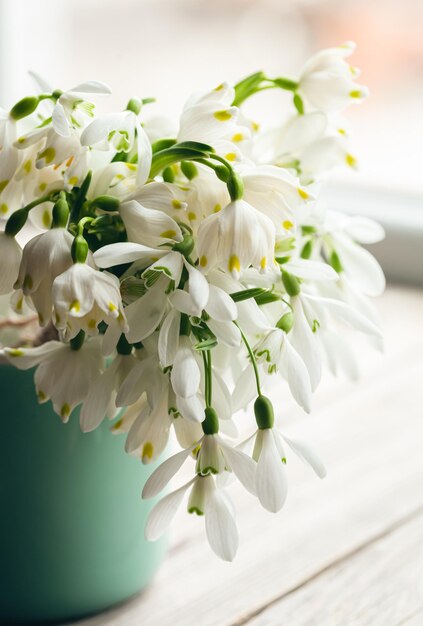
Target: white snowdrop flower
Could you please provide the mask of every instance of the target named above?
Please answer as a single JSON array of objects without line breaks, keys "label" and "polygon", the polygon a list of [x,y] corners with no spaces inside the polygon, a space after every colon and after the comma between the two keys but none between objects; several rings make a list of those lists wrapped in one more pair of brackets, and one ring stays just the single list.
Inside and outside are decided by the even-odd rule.
[{"label": "white snowdrop flower", "polygon": [[103,362],[101,355],[99,341],[95,338],[86,342],[78,349],[73,349],[71,344],[67,344],[56,341],[50,341],[34,348],[6,348],[4,352],[10,363],[23,370],[37,366],[34,378],[39,402],[43,403],[51,399],[55,411],[61,418],[63,422],[67,422],[73,409],[85,399],[93,382],[100,372]]},{"label": "white snowdrop flower", "polygon": [[298,179],[285,169],[271,165],[261,165],[245,170],[242,174],[244,185],[244,199],[255,208],[272,220],[277,232],[284,231],[290,231],[294,228],[295,224],[306,204],[314,199],[312,193],[301,185]]},{"label": "white snowdrop flower", "polygon": [[[119,211],[126,228],[129,240],[147,246],[155,248],[167,244],[174,244],[182,241],[183,237],[180,227],[175,220],[164,212],[165,205],[160,209],[153,209],[142,205],[139,201],[132,200],[122,204]],[[165,201],[169,201],[168,194]],[[175,200],[179,207],[179,201]]]},{"label": "white snowdrop flower", "polygon": [[83,128],[86,124],[87,119],[94,117],[94,104],[87,100],[88,96],[111,95],[111,90],[107,85],[99,81],[88,81],[78,85],[67,91],[62,93],[57,100],[51,115],[52,119],[52,125],[56,133],[64,137],[69,137],[73,129],[78,129]]},{"label": "white snowdrop flower", "polygon": [[274,421],[273,408],[271,402],[265,396],[259,396],[254,405],[254,410],[258,427],[255,438],[253,457],[257,462],[256,479],[256,489],[257,495],[263,507],[272,512],[278,512],[283,506],[286,500],[288,489],[285,464],[286,460],[283,444],[285,441],[293,451],[314,470],[321,479],[326,475],[326,471],[318,456],[309,444],[284,436],[273,427]]},{"label": "white snowdrop flower", "polygon": [[67,270],[73,263],[71,253],[73,238],[66,228],[58,227],[36,236],[25,245],[20,266],[18,278],[15,284],[15,289],[22,289],[25,296],[29,296],[38,314],[40,326],[45,326],[50,320],[53,303],[51,293],[53,283],[55,278]]},{"label": "white snowdrop flower", "polygon": [[328,116],[321,111],[314,111],[301,115],[294,115],[279,129],[267,132],[261,141],[263,145],[258,147],[265,153],[267,159],[282,168],[294,168],[299,172],[300,180],[305,183],[313,182],[317,178],[329,170],[341,165],[355,168],[357,164],[357,159],[351,152],[347,133],[344,123],[330,123]]},{"label": "white snowdrop flower", "polygon": [[80,414],[81,431],[85,432],[89,432],[97,428],[106,416],[110,419],[114,418],[119,410],[116,406],[115,400],[118,392],[123,382],[130,372],[138,364],[138,360],[133,354],[118,354],[107,368],[95,378],[83,403]]},{"label": "white snowdrop flower", "polygon": [[172,419],[168,410],[168,394],[164,393],[162,396],[157,398],[157,402],[151,406],[148,402],[144,404],[136,419],[129,430],[125,445],[125,449],[127,453],[139,456],[145,465],[156,460],[166,447],[169,439],[170,430],[172,425]]},{"label": "white snowdrop flower", "polygon": [[[229,346],[239,346],[241,339],[239,329],[233,323],[238,314],[236,305],[232,298],[222,289],[214,285],[210,285],[202,274],[192,266],[187,265],[189,276],[187,290],[177,289],[169,296],[169,300],[175,309],[190,316],[201,317],[203,310],[207,315],[207,325],[219,341]],[[163,332],[168,333],[168,325],[164,325]],[[173,324],[174,328],[178,322],[175,318]]]},{"label": "white snowdrop flower", "polygon": [[54,280],[52,288],[52,295],[54,312],[53,321],[62,336],[68,338],[74,338],[81,329],[90,334],[97,334],[98,324],[103,321],[110,325],[117,325],[121,332],[126,332],[128,328],[121,299],[118,279],[113,275],[107,272],[101,272],[84,263],[76,263]]},{"label": "white snowdrop flower", "polygon": [[193,95],[185,105],[180,121],[180,125],[177,138],[178,142],[195,141],[215,145],[220,140],[230,137],[240,131],[237,121],[239,109],[231,105],[235,95],[234,88],[225,82],[212,91],[202,95]]},{"label": "white snowdrop flower", "polygon": [[48,166],[60,166],[69,167],[76,158],[86,150],[81,146],[79,137],[77,131],[72,131],[71,137],[64,137],[56,133],[52,126],[47,126],[42,128],[36,129],[21,137],[13,144],[20,150],[25,150],[32,146],[36,147],[37,153],[35,162],[36,168],[41,169]]},{"label": "white snowdrop flower", "polygon": [[[364,237],[363,243],[371,243],[383,239],[384,234],[383,229],[379,229],[380,233],[379,239],[374,239],[370,230],[368,236],[357,229],[354,233],[354,227],[351,223],[351,236],[343,226],[331,229],[331,232],[323,237],[322,245],[328,256],[335,250],[346,277],[367,295],[374,296],[381,295],[385,288],[386,283],[382,268],[378,262],[370,252],[359,245],[360,238]],[[348,229],[348,222],[344,223]]]},{"label": "white snowdrop flower", "polygon": [[232,504],[226,494],[222,490],[217,489],[213,476],[197,476],[180,488],[164,497],[150,512],[145,529],[145,535],[148,540],[156,540],[162,536],[169,526],[187,491],[191,488],[188,504],[188,512],[195,513],[200,516],[205,516],[206,535],[211,548],[223,560],[232,561],[237,551],[239,540]]},{"label": "white snowdrop flower", "polygon": [[283,460],[285,456],[280,444],[280,440],[275,435],[275,431],[271,428],[258,429],[255,440],[254,452],[253,457],[257,461],[256,480],[256,492],[262,506],[266,509],[272,512],[278,512],[283,506],[286,500],[288,489],[288,483],[286,474],[286,470]]},{"label": "white snowdrop flower", "polygon": [[250,493],[255,494],[255,479],[256,463],[248,455],[241,451],[224,442],[220,436],[215,434],[204,435],[201,441],[201,445],[197,456],[196,471],[199,475],[205,476],[209,474],[220,474],[224,472],[232,472]]},{"label": "white snowdrop flower", "polygon": [[356,45],[352,42],[348,42],[338,47],[327,49],[319,52],[309,59],[305,65],[299,80],[298,92],[314,108],[324,111],[334,111],[339,110],[352,102],[361,102],[368,94],[368,89],[356,83],[355,79],[359,72],[344,60],[354,52]]},{"label": "white snowdrop flower", "polygon": [[128,153],[133,151],[136,155],[138,164],[137,169],[137,182],[140,186],[144,184],[148,177],[151,165],[152,155],[152,150],[150,142],[141,124],[137,115],[133,112],[128,110],[118,113],[114,113],[101,118],[97,118],[86,127],[82,133],[81,138],[81,142],[82,146],[91,146],[98,150],[111,150]]},{"label": "white snowdrop flower", "polygon": [[267,369],[268,373],[279,371],[283,377],[287,380],[291,393],[298,404],[308,413],[311,411],[311,395],[312,393],[309,374],[303,360],[290,342],[287,333],[277,327],[268,332],[265,336],[255,347],[255,352],[258,362],[263,364]]},{"label": "white snowdrop flower", "polygon": [[22,255],[22,250],[15,237],[4,232],[0,232],[0,265],[1,269],[0,278],[0,295],[12,293],[14,285],[18,276]]},{"label": "white snowdrop flower", "polygon": [[251,265],[263,272],[274,265],[275,228],[271,220],[266,216],[262,214],[244,200],[237,200],[230,203],[219,212],[206,218],[202,223],[198,231],[197,248],[200,266],[205,272],[217,266],[229,273],[235,278],[239,278],[243,270]]},{"label": "white snowdrop flower", "polygon": [[214,475],[226,472],[233,472],[247,490],[255,495],[255,474],[256,464],[250,456],[226,443],[218,434],[203,434],[198,440],[184,450],[170,457],[157,468],[146,482],[142,494],[144,498],[154,497],[162,491],[174,477],[189,457],[193,454],[197,454],[196,473],[201,476]]}]

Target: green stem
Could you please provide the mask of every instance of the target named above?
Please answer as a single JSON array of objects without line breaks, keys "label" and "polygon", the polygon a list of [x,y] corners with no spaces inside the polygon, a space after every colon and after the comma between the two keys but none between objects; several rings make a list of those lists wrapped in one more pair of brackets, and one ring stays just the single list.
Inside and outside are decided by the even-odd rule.
[{"label": "green stem", "polygon": [[236,321],[234,323],[238,328],[240,332],[243,341],[247,349],[253,367],[256,383],[257,392],[259,396],[262,395],[261,392],[260,380],[257,363],[255,356],[251,347],[244,333]]},{"label": "green stem", "polygon": [[205,394],[206,406],[207,408],[211,407],[212,399],[212,375],[211,350],[203,350],[202,353],[204,367],[205,379]]}]

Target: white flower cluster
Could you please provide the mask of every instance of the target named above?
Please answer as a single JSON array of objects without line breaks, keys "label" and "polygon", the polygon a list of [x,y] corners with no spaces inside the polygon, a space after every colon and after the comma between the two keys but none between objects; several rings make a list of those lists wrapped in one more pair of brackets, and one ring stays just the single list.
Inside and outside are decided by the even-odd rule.
[{"label": "white flower cluster", "polygon": [[[158,502],[148,519],[146,535],[156,540],[165,530],[188,489],[188,511],[204,515],[208,541],[218,556],[231,561],[239,544],[232,506],[222,476],[232,474],[270,511],[279,511],[287,497],[287,454],[291,451],[306,461],[321,478],[326,471],[309,444],[289,438],[275,426],[272,403],[262,390],[280,373],[296,402],[308,412],[325,363],[334,374],[341,370],[354,377],[357,364],[344,336],[348,326],[380,339],[376,317],[366,297],[382,293],[385,279],[375,259],[360,246],[383,238],[382,228],[368,219],[346,216],[322,209],[315,200],[316,179],[336,164],[354,165],[347,133],[338,115],[342,108],[365,97],[366,89],[355,82],[357,71],[344,60],[354,50],[351,43],[321,52],[308,61],[298,80],[255,73],[233,87],[224,83],[210,92],[192,96],[183,109],[178,128],[171,132],[169,122],[143,116],[149,100],[130,99],[125,111],[95,118],[93,99],[110,92],[101,82],[84,83],[66,92],[55,90],[22,99],[0,119],[0,294],[11,294],[10,305],[19,311],[27,307],[37,312],[40,326],[48,326],[56,338],[35,347],[17,346],[3,349],[3,355],[19,369],[36,368],[35,381],[39,402],[51,401],[64,423],[79,403],[82,431],[90,431],[125,407],[111,431],[127,433],[126,450],[148,463],[157,459],[166,448],[172,428],[182,449],[155,469],[142,492],[147,499],[160,493],[189,458],[193,460],[193,479]],[[242,103],[259,91],[271,88],[289,91],[293,98],[293,113],[273,131],[264,133],[242,113]],[[237,446],[233,415],[253,402],[257,428],[248,440]]]}]

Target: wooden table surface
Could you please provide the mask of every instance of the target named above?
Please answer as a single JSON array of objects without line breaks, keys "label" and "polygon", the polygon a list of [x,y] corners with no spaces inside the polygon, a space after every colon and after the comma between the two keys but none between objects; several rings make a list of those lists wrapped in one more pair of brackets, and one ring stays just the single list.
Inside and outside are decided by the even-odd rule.
[{"label": "wooden table surface", "polygon": [[423,291],[391,286],[378,302],[386,339],[385,354],[374,352],[359,341],[357,345],[362,374],[358,384],[329,376],[315,394],[313,415],[307,416],[284,399],[287,432],[304,433],[316,444],[327,466],[328,476],[321,482],[296,459],[289,459],[290,492],[284,509],[277,515],[266,513],[254,504],[251,496],[235,486],[231,490],[237,507],[241,541],[237,557],[232,564],[221,562],[210,551],[204,538],[203,519],[182,513],[176,518],[170,552],[155,580],[146,591],[127,603],[98,616],[77,622],[75,626],[328,626],[423,626],[423,401]]}]

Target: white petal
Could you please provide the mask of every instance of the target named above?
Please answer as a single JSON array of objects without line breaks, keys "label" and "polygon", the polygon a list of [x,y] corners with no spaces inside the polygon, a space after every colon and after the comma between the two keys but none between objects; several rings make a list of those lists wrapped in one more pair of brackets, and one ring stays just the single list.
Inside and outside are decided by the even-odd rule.
[{"label": "white petal", "polygon": [[[101,268],[106,268],[139,260],[145,260],[146,262],[150,262],[162,253],[154,248],[147,247],[141,244],[129,242],[118,242],[120,243],[110,244],[105,246],[96,251],[93,256],[97,266]],[[163,254],[167,253],[163,250]]]},{"label": "white petal", "polygon": [[330,312],[341,320],[362,332],[368,334],[378,337],[382,337],[382,334],[375,324],[366,317],[360,312],[354,309],[347,304],[339,300],[330,298],[324,298],[307,295],[305,296],[306,300],[311,300],[326,307]]},{"label": "white petal", "polygon": [[309,374],[303,360],[298,353],[290,344],[286,336],[283,343],[281,357],[280,370],[283,376],[287,378],[290,390],[294,398],[301,407],[309,414],[311,410],[311,397],[312,393]]},{"label": "white petal", "polygon": [[313,469],[319,478],[324,478],[326,475],[326,470],[323,463],[314,449],[306,442],[295,439],[289,438],[283,434],[284,439],[295,453],[305,462]]},{"label": "white petal", "polygon": [[161,321],[165,311],[167,303],[167,297],[160,279],[155,284],[145,295],[129,305],[125,310],[129,327],[129,331],[126,334],[127,338],[130,343],[135,343],[144,339],[154,332]]},{"label": "white petal", "polygon": [[258,497],[263,507],[272,512],[277,512],[282,508],[286,500],[288,487],[285,468],[277,449],[273,434],[270,429],[263,430],[263,445],[257,465],[256,476],[256,489]]},{"label": "white petal", "polygon": [[209,285],[207,280],[201,272],[184,260],[185,266],[188,271],[189,277],[189,292],[193,301],[197,308],[201,311],[205,308],[209,297]]},{"label": "white petal", "polygon": [[179,344],[179,334],[181,317],[179,311],[172,309],[165,318],[161,327],[158,340],[158,354],[162,367],[166,367],[173,364]]},{"label": "white petal", "polygon": [[323,280],[338,280],[338,274],[331,266],[323,262],[313,261],[305,259],[294,259],[286,263],[285,267],[287,271],[300,278],[316,281]]},{"label": "white petal", "polygon": [[292,344],[303,360],[309,373],[312,390],[314,391],[319,383],[321,378],[322,372],[321,355],[320,357],[319,346],[307,320],[304,313],[300,298],[297,296],[291,298],[291,302],[294,312],[294,325],[289,336]]},{"label": "white petal", "polygon": [[357,216],[348,218],[343,229],[356,241],[363,244],[370,244],[378,242],[384,239],[385,235],[385,232],[382,226],[377,222],[368,218]]},{"label": "white petal", "polygon": [[80,424],[82,432],[89,432],[97,428],[103,420],[106,415],[110,400],[113,390],[117,367],[119,363],[116,359],[106,370],[106,371],[98,376],[91,385],[87,396],[82,406],[80,414]]},{"label": "white petal", "polygon": [[169,301],[171,302],[172,306],[182,313],[192,316],[201,317],[201,312],[195,304],[190,294],[182,289],[177,289],[169,295]]},{"label": "white petal", "polygon": [[106,84],[99,81],[94,80],[90,81],[87,81],[76,86],[68,91],[74,93],[89,94],[101,94],[108,95],[112,93],[110,87]]},{"label": "white petal", "polygon": [[201,399],[198,393],[194,395],[187,398],[183,398],[180,396],[176,396],[176,405],[177,409],[182,416],[187,420],[191,422],[200,423],[204,420],[204,413],[205,405],[204,400]]},{"label": "white petal", "polygon": [[199,389],[200,381],[200,370],[188,342],[183,343],[181,340],[181,344],[177,352],[172,369],[171,378],[172,387],[177,395],[183,398],[188,398],[195,395]]},{"label": "white petal", "polygon": [[232,394],[232,408],[234,413],[241,409],[243,409],[257,396],[256,383],[253,367],[249,364],[242,372],[236,382],[234,390]]},{"label": "white petal", "polygon": [[232,561],[238,548],[239,539],[236,524],[231,510],[221,493],[215,489],[210,495],[207,502],[205,513],[205,524],[207,537],[212,550],[222,559],[228,561]]},{"label": "white petal", "polygon": [[172,456],[162,463],[151,475],[145,484],[142,493],[142,497],[145,499],[152,498],[162,491],[182,466],[191,453],[193,446],[180,452]]},{"label": "white petal", "polygon": [[233,299],[222,289],[213,285],[209,285],[209,291],[210,289],[209,298],[206,308],[208,314],[215,320],[224,322],[225,321],[231,321],[237,318],[238,313],[236,305]]},{"label": "white petal", "polygon": [[233,472],[247,490],[254,495],[256,495],[255,476],[257,465],[253,459],[243,452],[231,447],[230,445],[221,445],[226,459]]},{"label": "white petal", "polygon": [[380,295],[385,289],[385,278],[382,269],[377,261],[370,252],[366,250],[359,245],[352,242],[345,237],[338,234],[333,236],[346,275],[367,295],[376,296]]},{"label": "white petal", "polygon": [[137,179],[137,185],[141,186],[145,184],[148,178],[151,166],[152,158],[152,149],[150,141],[139,121],[136,117],[137,143],[138,160]]},{"label": "white petal", "polygon": [[207,322],[207,324],[210,329],[217,338],[219,342],[224,344],[230,347],[239,347],[241,343],[241,336],[239,328],[232,322],[220,322],[210,318]]},{"label": "white petal", "polygon": [[166,496],[153,508],[148,517],[145,529],[145,536],[148,541],[154,541],[160,538],[170,525],[175,514],[181,503],[186,491],[193,481],[190,482]]},{"label": "white petal", "polygon": [[65,348],[64,344],[58,341],[49,341],[37,347],[31,348],[15,348],[17,349],[7,348],[4,349],[4,354],[9,362],[16,367],[23,370],[32,368],[37,365],[50,355]]},{"label": "white petal", "polygon": [[58,102],[55,106],[52,113],[52,118],[53,126],[56,132],[63,137],[70,137],[70,130],[69,125],[63,106]]}]

